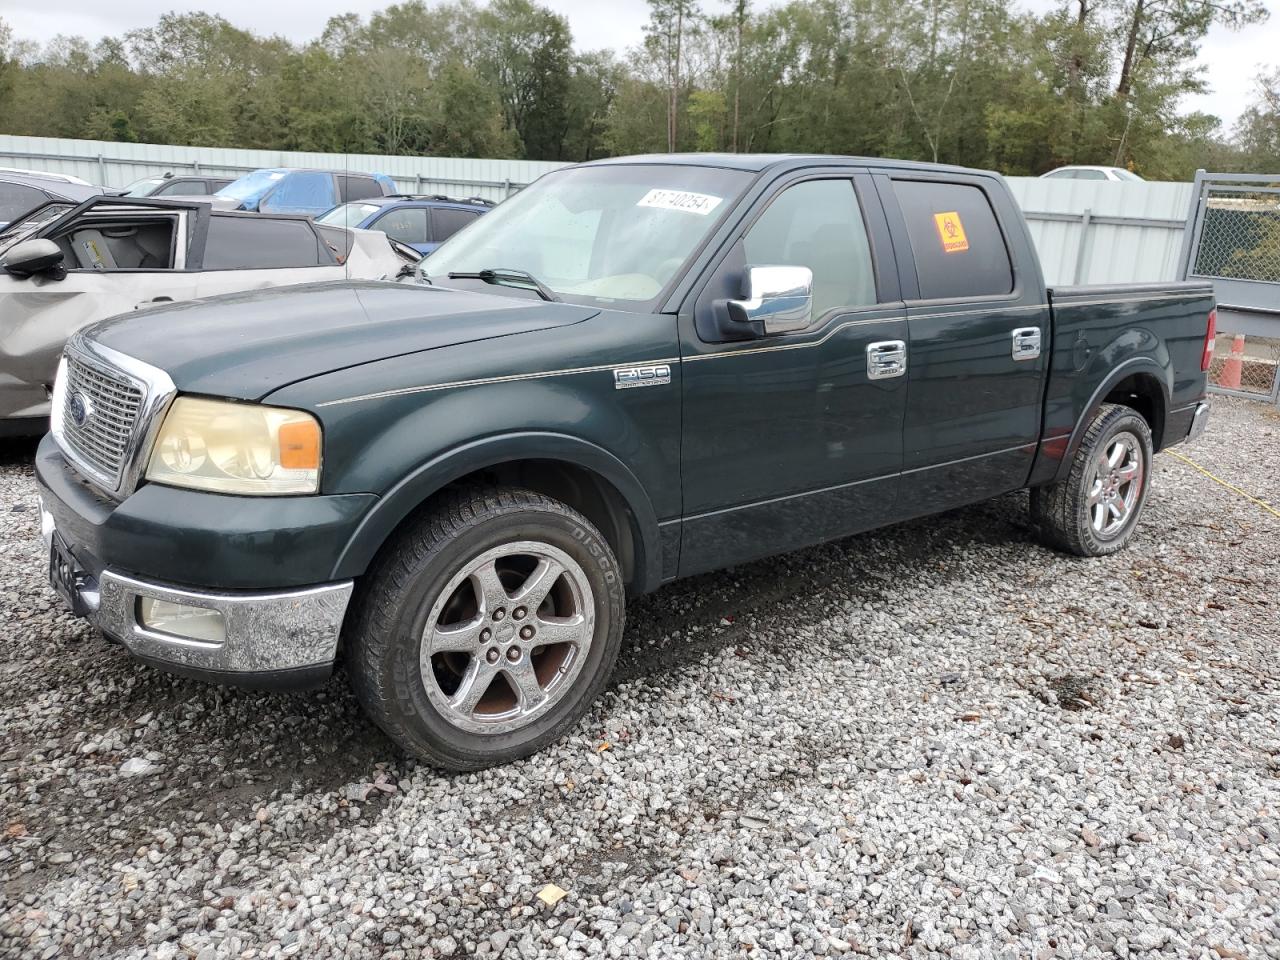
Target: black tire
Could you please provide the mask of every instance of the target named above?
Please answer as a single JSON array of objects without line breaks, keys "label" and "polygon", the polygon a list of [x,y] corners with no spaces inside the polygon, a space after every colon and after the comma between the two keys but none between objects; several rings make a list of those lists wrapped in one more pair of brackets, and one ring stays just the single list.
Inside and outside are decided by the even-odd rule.
[{"label": "black tire", "polygon": [[[1031,516],[1045,542],[1052,547],[1084,557],[1096,557],[1112,554],[1123,548],[1134,534],[1149,490],[1154,452],[1150,429],[1144,418],[1130,407],[1104,403],[1091,423],[1073,459],[1069,475],[1060,482],[1032,489],[1030,497]],[[1105,503],[1102,508],[1106,523],[1117,525],[1115,530],[1099,530],[1095,523],[1094,507],[1089,504],[1091,490],[1095,485],[1095,470],[1099,457],[1114,447],[1122,436],[1132,438],[1134,456],[1140,458],[1141,476],[1134,493],[1133,503],[1121,523],[1107,514]],[[1124,486],[1117,510],[1127,498],[1128,487]]]},{"label": "black tire", "polygon": [[[607,541],[589,521],[563,503],[526,489],[489,487],[462,490],[446,495],[427,512],[414,519],[383,552],[361,583],[344,636],[349,677],[358,698],[373,720],[409,754],[447,769],[465,771],[506,763],[533,753],[562,736],[581,717],[605,685],[620,649],[625,613],[625,595],[621,570]],[[542,715],[532,716],[518,728],[485,734],[460,728],[436,702],[443,695],[438,688],[429,693],[419,659],[428,617],[445,589],[475,559],[521,541],[546,544],[568,556],[579,565],[582,603],[594,613],[593,628],[585,631],[591,638],[577,671]],[[517,643],[514,637],[492,643]],[[486,622],[481,611],[475,623]]]}]

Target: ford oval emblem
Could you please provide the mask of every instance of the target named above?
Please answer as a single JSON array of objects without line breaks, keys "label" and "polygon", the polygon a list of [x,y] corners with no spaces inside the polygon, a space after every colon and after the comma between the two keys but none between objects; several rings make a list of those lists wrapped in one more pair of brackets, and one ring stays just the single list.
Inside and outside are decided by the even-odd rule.
[{"label": "ford oval emblem", "polygon": [[82,392],[76,392],[71,396],[68,407],[69,413],[74,423],[79,427],[83,427],[93,413],[92,402]]}]

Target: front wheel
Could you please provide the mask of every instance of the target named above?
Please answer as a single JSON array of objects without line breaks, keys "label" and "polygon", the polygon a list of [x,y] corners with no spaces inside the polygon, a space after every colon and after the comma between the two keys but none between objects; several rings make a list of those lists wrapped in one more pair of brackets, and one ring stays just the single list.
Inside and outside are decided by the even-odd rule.
[{"label": "front wheel", "polygon": [[527,490],[492,488],[454,493],[409,528],[387,549],[363,585],[348,636],[351,680],[359,699],[378,725],[411,754],[452,770],[472,770],[529,755],[564,734],[586,710],[606,682],[620,647],[624,616],[622,573],[608,544],[589,521],[562,503]]},{"label": "front wheel", "polygon": [[1149,425],[1134,409],[1120,405],[1104,404],[1092,421],[1074,458],[1070,472],[1063,481],[1031,490],[1031,513],[1044,538],[1051,546],[1082,556],[1105,556],[1122,549],[1133,535],[1149,489],[1153,446]]}]

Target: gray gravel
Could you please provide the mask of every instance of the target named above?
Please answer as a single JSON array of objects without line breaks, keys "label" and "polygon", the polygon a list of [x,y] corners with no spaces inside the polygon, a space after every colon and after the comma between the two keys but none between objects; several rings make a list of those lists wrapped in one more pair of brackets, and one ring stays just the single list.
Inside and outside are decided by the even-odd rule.
[{"label": "gray gravel", "polygon": [[[1079,562],[1035,546],[1025,523],[1025,494],[676,585],[629,605],[628,644],[614,685],[567,740],[533,759],[478,775],[450,776],[406,761],[362,718],[340,679],[316,695],[238,693],[169,677],[136,664],[61,612],[45,584],[28,445],[0,450],[0,631],[7,655],[0,667],[0,948],[5,957],[401,957],[949,955],[953,957],[1280,957],[1280,667],[1280,520],[1166,454],[1158,458],[1150,509],[1131,549],[1111,559]],[[1210,434],[1182,451],[1255,496],[1280,505],[1280,418],[1255,404],[1218,400]],[[536,899],[548,882],[569,892],[554,908]]]}]

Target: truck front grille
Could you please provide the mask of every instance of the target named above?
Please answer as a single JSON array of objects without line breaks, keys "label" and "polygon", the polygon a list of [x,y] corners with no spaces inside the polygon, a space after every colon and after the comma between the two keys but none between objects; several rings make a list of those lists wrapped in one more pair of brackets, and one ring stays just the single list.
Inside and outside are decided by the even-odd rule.
[{"label": "truck front grille", "polygon": [[126,456],[144,396],[142,387],[130,378],[97,365],[90,365],[69,351],[66,355],[66,383],[62,395],[61,440],[82,463],[94,471],[114,489],[119,486]]}]

